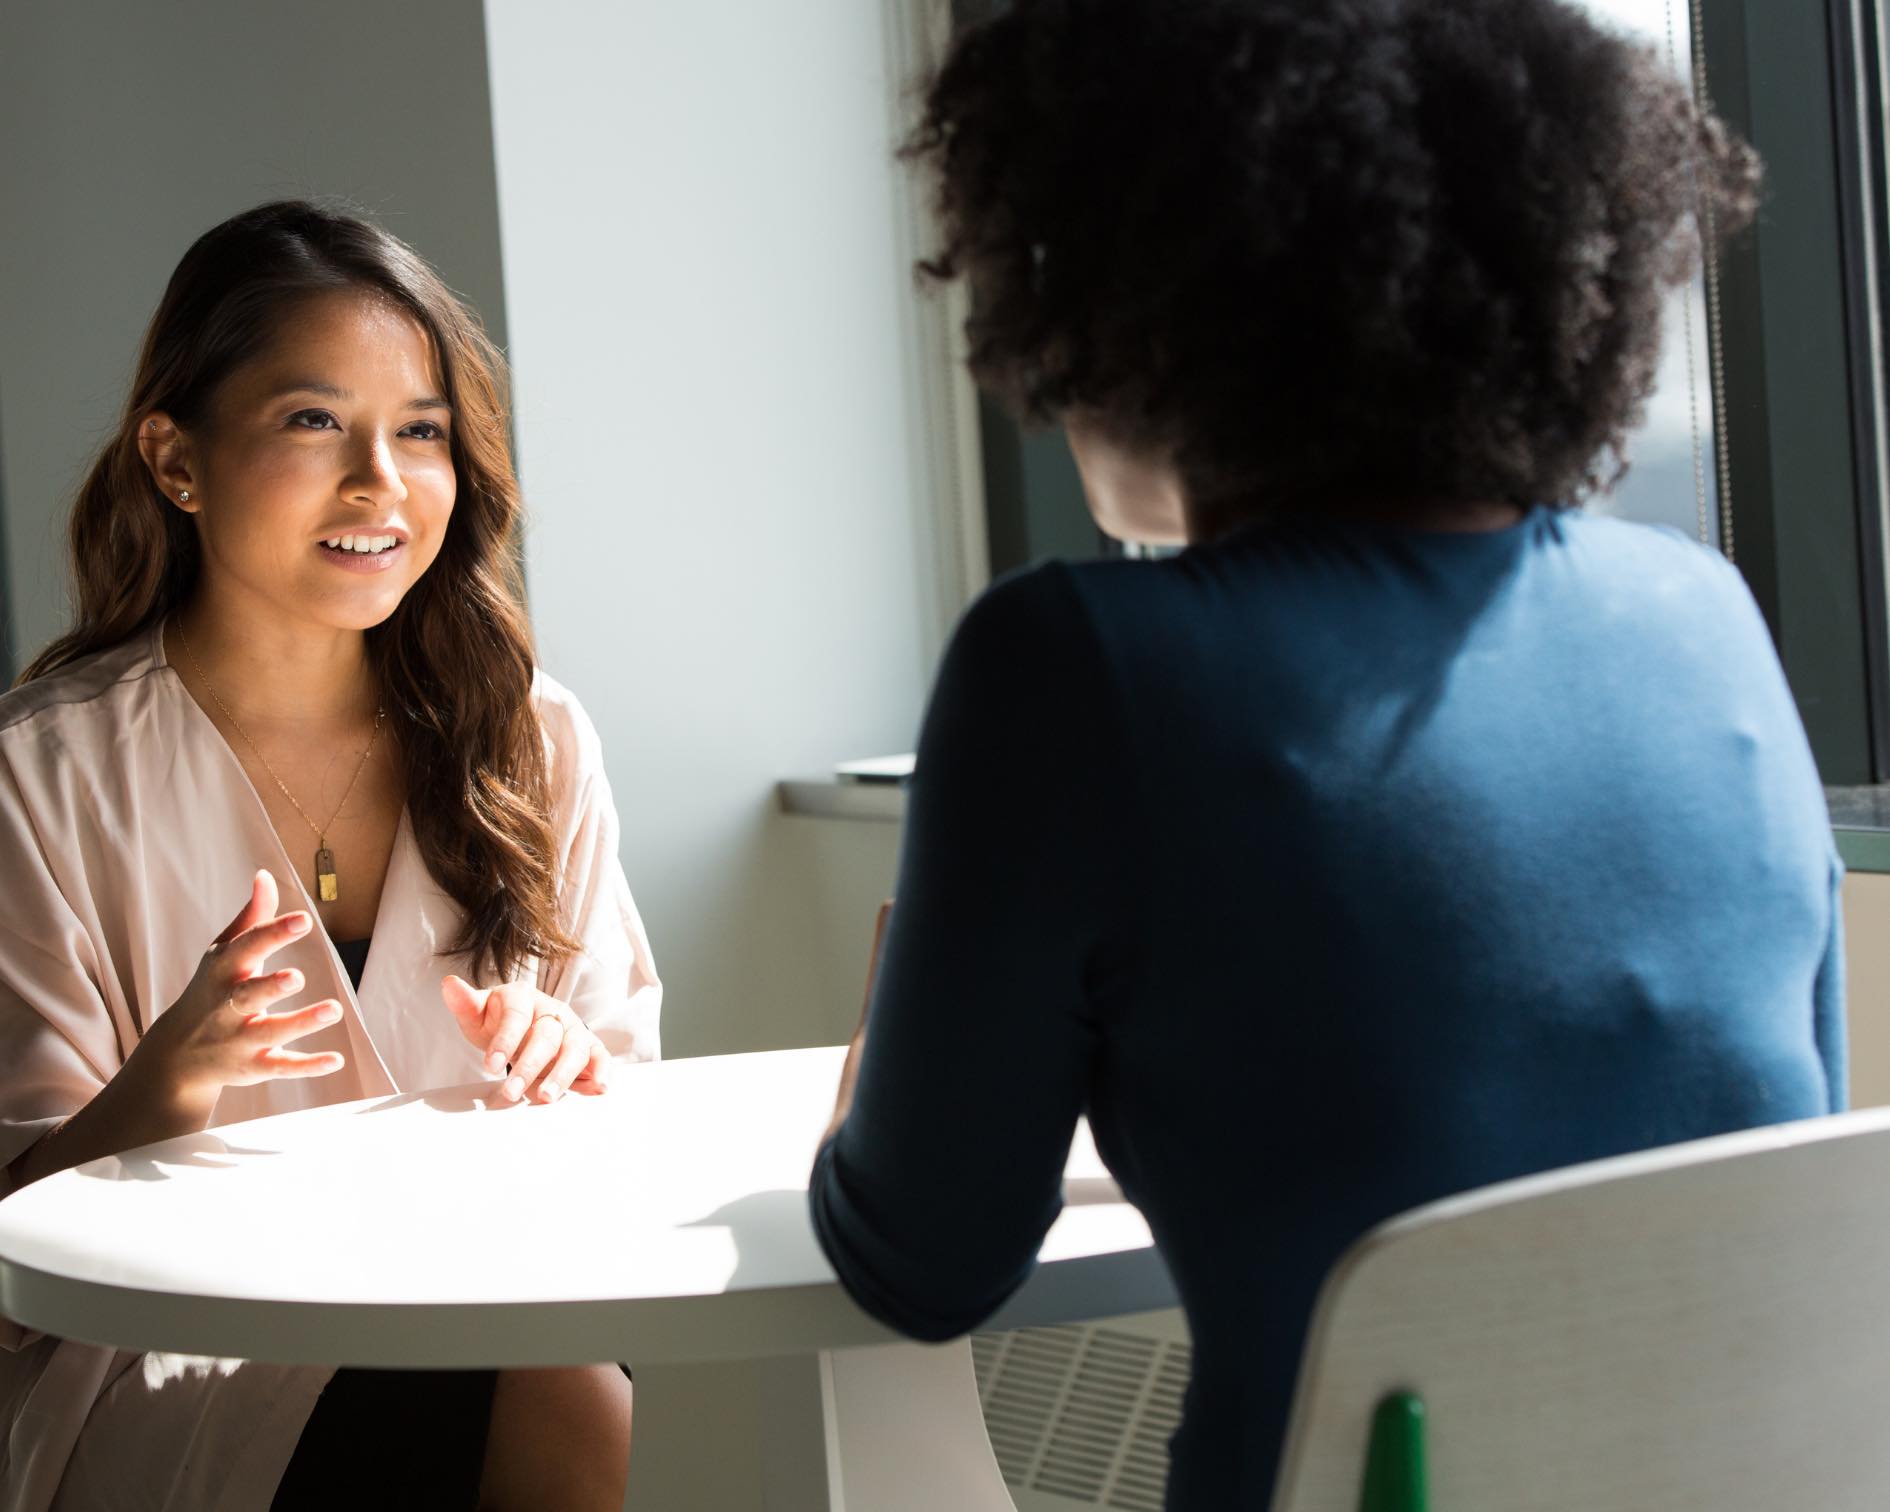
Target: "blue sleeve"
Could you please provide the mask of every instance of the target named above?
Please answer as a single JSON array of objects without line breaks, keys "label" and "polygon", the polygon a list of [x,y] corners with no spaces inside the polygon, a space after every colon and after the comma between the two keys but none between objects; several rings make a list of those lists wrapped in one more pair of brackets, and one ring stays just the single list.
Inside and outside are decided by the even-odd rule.
[{"label": "blue sleeve", "polygon": [[1102,1002],[1120,955],[1126,883],[1121,818],[1126,760],[1095,640],[1067,568],[1047,567],[1000,583],[967,612],[945,656],[919,740],[894,907],[885,936],[851,1112],[819,1153],[809,1188],[813,1222],[826,1255],[863,1309],[910,1336],[937,1341],[967,1331],[991,1313],[1030,1273],[1040,1241],[1061,1209],[1061,1177],[1075,1123],[1085,1106]]},{"label": "blue sleeve", "polygon": [[1834,859],[1832,866],[1830,925],[1826,949],[1814,983],[1814,1030],[1817,1047],[1825,1068],[1831,1113],[1844,1111],[1848,1105],[1847,1035],[1842,884],[1845,869]]},{"label": "blue sleeve", "polygon": [[1697,561],[1706,562],[1717,575],[1738,615],[1746,646],[1739,664],[1748,687],[1763,690],[1780,743],[1788,743],[1797,754],[1796,789],[1780,787],[1779,800],[1784,804],[1795,791],[1799,805],[1785,824],[1802,824],[1829,856],[1829,910],[1826,939],[1813,984],[1813,1031],[1815,1047],[1824,1068],[1829,1112],[1843,1112],[1849,1105],[1843,894],[1844,865],[1832,846],[1829,812],[1811,748],[1769,629],[1741,571],[1715,551],[1695,547]]}]

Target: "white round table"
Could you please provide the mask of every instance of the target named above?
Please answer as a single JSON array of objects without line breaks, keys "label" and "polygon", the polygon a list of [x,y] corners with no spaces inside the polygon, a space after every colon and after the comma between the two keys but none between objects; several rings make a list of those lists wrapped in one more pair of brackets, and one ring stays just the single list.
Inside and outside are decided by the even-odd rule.
[{"label": "white round table", "polygon": [[[624,1360],[636,1365],[767,1358],[775,1396],[769,1438],[769,1507],[891,1512],[971,1512],[1011,1506],[983,1432],[968,1347],[906,1344],[853,1307],[818,1248],[806,1210],[806,1175],[831,1109],[844,1049],[828,1048],[618,1066],[610,1093],[540,1106],[490,1104],[490,1085],[373,1099],[235,1124],[99,1160],[41,1181],[0,1202],[0,1313],[48,1333],[118,1346],[297,1363],[392,1367],[508,1367]],[[1066,1171],[1066,1209],[1046,1239],[1038,1272],[988,1326],[1051,1324],[1173,1306],[1174,1292],[1143,1221],[1109,1179],[1082,1128]]]}]

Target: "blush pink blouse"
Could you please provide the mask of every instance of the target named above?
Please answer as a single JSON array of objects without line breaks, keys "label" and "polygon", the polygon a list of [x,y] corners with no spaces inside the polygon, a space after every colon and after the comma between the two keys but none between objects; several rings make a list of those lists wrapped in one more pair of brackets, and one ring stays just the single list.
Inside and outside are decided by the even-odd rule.
[{"label": "blush pink blouse", "polygon": [[[237,758],[165,660],[160,627],[0,698],[0,1130],[0,1197],[9,1189],[4,1167],[48,1130],[84,1105],[118,1070],[154,1017],[181,994],[209,943],[240,909],[258,867],[274,872],[285,908],[313,908],[302,873],[309,856],[290,859]],[[122,1351],[41,1336],[0,1317],[1,1506],[14,1512],[109,1503],[114,1478],[135,1477],[141,1508],[265,1508],[330,1370]],[[430,878],[403,813],[358,993],[321,929],[273,956],[270,968],[299,967],[308,986],[296,1003],[333,997],[345,1005],[342,1022],[296,1043],[296,1050],[341,1049],[348,1063],[339,1074],[225,1090],[213,1125],[357,1098],[479,1081],[488,1073],[441,1000],[439,980],[450,971],[476,981],[466,958],[448,953],[463,914]],[[562,916],[583,953],[547,968],[533,962],[518,974],[576,1010],[619,1060],[656,1059],[661,985],[618,857],[618,824],[595,730],[571,693],[540,673],[533,689],[549,751]]]}]

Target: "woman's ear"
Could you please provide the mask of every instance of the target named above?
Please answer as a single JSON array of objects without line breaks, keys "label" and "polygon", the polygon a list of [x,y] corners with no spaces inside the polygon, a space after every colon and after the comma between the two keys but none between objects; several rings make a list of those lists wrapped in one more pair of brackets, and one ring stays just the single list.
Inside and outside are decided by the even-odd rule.
[{"label": "woman's ear", "polygon": [[188,513],[196,513],[200,507],[198,491],[190,465],[186,437],[167,413],[155,411],[146,414],[138,421],[137,442],[140,455],[158,488],[169,500]]}]

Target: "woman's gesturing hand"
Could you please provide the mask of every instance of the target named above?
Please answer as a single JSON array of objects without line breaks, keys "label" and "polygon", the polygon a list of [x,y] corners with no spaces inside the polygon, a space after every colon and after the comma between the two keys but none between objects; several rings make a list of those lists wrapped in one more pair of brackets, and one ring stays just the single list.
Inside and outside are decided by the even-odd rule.
[{"label": "woman's gesturing hand", "polygon": [[604,1046],[569,1006],[519,981],[480,990],[453,974],[442,979],[442,995],[467,1040],[486,1051],[485,1068],[494,1075],[511,1068],[499,1092],[509,1102],[528,1095],[542,1103],[552,1102],[566,1089],[593,1096],[606,1090],[610,1056]]},{"label": "woman's gesturing hand", "polygon": [[255,876],[249,901],[207,951],[181,997],[155,1020],[127,1060],[174,1104],[206,1120],[223,1086],[252,1084],[280,1077],[314,1077],[341,1070],[346,1060],[339,1052],[297,1053],[283,1047],[340,1019],[342,1006],[331,998],[288,1013],[270,1014],[268,1006],[303,989],[304,975],[295,969],[264,972],[269,956],[306,934],[313,923],[305,911],[277,915],[278,893],[272,874],[262,870]]}]

